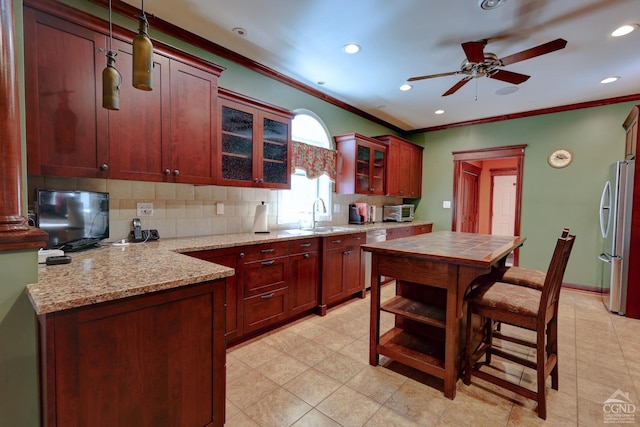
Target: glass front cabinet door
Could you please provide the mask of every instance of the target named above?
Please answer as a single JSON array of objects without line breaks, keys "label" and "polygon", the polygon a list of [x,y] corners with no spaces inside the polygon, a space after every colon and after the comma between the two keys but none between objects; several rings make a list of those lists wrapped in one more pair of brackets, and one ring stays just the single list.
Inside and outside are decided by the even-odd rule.
[{"label": "glass front cabinet door", "polygon": [[266,110],[264,105],[253,105],[246,102],[240,102],[235,98],[243,98],[242,96],[222,89],[224,95],[219,97],[220,119],[220,169],[217,181],[218,185],[241,186],[251,186],[267,188],[290,188],[291,126],[292,114],[275,106],[276,112]]},{"label": "glass front cabinet door", "polygon": [[388,144],[356,133],[334,136],[338,153],[338,176],[336,180],[336,192],[342,194],[386,195],[386,179],[385,174],[387,158]]}]

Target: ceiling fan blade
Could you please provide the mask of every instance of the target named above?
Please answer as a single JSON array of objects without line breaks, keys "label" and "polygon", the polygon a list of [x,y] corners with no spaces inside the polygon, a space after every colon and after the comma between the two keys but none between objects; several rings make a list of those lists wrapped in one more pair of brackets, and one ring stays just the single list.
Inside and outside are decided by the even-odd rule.
[{"label": "ceiling fan blade", "polygon": [[452,87],[441,96],[446,96],[450,95],[454,93],[467,83],[469,81],[474,77],[467,76],[461,80]]},{"label": "ceiling fan blade", "polygon": [[436,74],[421,76],[408,78],[407,81],[411,82],[414,81],[427,79],[441,77],[459,74],[461,72],[459,71],[455,71],[453,72],[449,72]]},{"label": "ceiling fan blade", "polygon": [[558,50],[562,49],[566,46],[567,42],[566,40],[560,38],[549,42],[505,57],[499,60],[502,65],[504,66],[508,65],[552,52]]},{"label": "ceiling fan blade", "polygon": [[528,80],[531,76],[504,70],[497,70],[487,75],[487,77],[499,80],[513,84],[520,84]]},{"label": "ceiling fan blade", "polygon": [[484,62],[484,48],[486,44],[486,40],[482,40],[480,41],[474,41],[462,43],[461,45],[469,62],[476,63],[480,63]]}]

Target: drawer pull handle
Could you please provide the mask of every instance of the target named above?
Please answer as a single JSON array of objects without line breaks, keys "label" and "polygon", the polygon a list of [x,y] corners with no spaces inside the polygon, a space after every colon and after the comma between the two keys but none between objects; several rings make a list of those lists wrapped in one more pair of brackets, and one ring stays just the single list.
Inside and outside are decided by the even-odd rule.
[{"label": "drawer pull handle", "polygon": [[272,248],[270,249],[264,249],[260,251],[263,253],[272,253],[276,250]]},{"label": "drawer pull handle", "polygon": [[271,260],[267,261],[263,261],[262,264],[263,266],[267,266],[272,265],[275,263],[275,260]]},{"label": "drawer pull handle", "polygon": [[353,240],[357,240],[355,241],[361,240],[361,237],[354,237]]},{"label": "drawer pull handle", "polygon": [[305,244],[300,244],[301,247],[310,247],[311,245],[311,243],[303,243]]},{"label": "drawer pull handle", "polygon": [[274,297],[274,293],[269,293],[271,294],[262,295],[261,298],[262,299],[269,299]]},{"label": "drawer pull handle", "polygon": [[347,251],[343,252],[343,255],[350,255],[351,253],[351,251]]},{"label": "drawer pull handle", "polygon": [[341,240],[332,240],[331,242],[335,244],[337,244],[341,243]]}]

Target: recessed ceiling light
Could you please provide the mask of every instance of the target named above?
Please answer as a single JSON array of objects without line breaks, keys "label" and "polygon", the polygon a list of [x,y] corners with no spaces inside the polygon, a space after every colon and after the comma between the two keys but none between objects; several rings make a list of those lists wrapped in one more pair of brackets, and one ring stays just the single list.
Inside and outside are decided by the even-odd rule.
[{"label": "recessed ceiling light", "polygon": [[600,81],[600,83],[605,84],[612,83],[618,80],[619,80],[620,77],[618,76],[610,76],[612,77],[608,77]]},{"label": "recessed ceiling light", "polygon": [[495,94],[498,95],[508,95],[517,92],[519,89],[519,87],[517,86],[507,86],[496,90]]},{"label": "recessed ceiling light", "polygon": [[619,27],[610,34],[614,37],[618,37],[626,35],[634,31],[636,27],[636,25],[624,25]]},{"label": "recessed ceiling light", "polygon": [[411,90],[413,86],[409,84],[404,84],[400,86],[400,90],[403,91],[407,91]]},{"label": "recessed ceiling light", "polygon": [[506,0],[478,0],[478,4],[481,8],[485,10],[489,10],[494,9],[502,5],[503,5]]},{"label": "recessed ceiling light", "polygon": [[445,110],[439,109],[440,110],[436,110],[434,113],[434,114],[439,115],[441,115],[445,113]]},{"label": "recessed ceiling light", "polygon": [[324,85],[325,83],[325,81],[318,81],[317,84],[320,85]]},{"label": "recessed ceiling light", "polygon": [[360,50],[360,46],[356,44],[352,43],[348,44],[346,44],[343,49],[344,51],[345,52],[349,54],[354,54],[359,52]]},{"label": "recessed ceiling light", "polygon": [[232,29],[232,31],[233,33],[241,37],[246,37],[247,33],[247,30],[243,28],[239,27],[236,27]]}]

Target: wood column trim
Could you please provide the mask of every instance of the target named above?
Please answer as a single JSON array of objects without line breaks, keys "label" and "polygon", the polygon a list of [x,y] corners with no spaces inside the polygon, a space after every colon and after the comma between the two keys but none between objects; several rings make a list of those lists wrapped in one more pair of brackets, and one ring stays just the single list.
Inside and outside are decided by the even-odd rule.
[{"label": "wood column trim", "polygon": [[47,239],[47,234],[38,229],[29,227],[27,219],[22,214],[21,204],[22,173],[20,122],[15,40],[13,0],[0,0],[0,251],[27,249],[45,247]]}]

